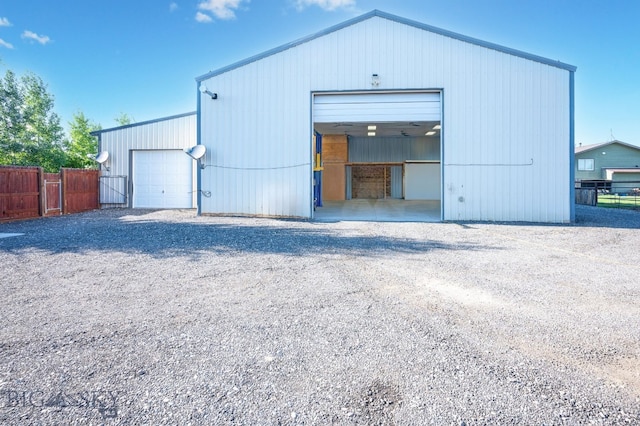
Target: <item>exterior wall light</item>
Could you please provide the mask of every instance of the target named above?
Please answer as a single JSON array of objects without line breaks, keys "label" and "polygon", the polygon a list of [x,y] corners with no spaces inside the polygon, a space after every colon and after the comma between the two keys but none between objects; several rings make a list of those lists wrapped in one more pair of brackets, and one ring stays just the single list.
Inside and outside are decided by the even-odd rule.
[{"label": "exterior wall light", "polygon": [[201,83],[199,87],[199,89],[201,93],[209,95],[213,100],[217,99],[218,97],[217,93],[214,93],[210,91],[204,83]]}]

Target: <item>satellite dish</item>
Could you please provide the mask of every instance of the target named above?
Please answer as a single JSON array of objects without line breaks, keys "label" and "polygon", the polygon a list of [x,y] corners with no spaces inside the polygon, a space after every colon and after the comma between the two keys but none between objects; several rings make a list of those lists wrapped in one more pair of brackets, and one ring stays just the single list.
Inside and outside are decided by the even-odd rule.
[{"label": "satellite dish", "polygon": [[184,152],[195,160],[197,160],[204,156],[206,152],[206,147],[203,145],[196,145],[192,147],[184,149]]},{"label": "satellite dish", "polygon": [[102,151],[95,157],[95,161],[101,164],[105,163],[108,159],[109,157],[109,153],[106,151]]}]

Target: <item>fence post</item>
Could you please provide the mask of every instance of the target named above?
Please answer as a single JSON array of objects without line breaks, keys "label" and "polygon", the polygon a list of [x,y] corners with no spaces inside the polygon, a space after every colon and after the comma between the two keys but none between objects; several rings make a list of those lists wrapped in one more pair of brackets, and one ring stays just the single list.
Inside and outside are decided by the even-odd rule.
[{"label": "fence post", "polygon": [[45,182],[44,175],[44,171],[42,167],[38,167],[38,189],[39,211],[39,216],[41,217],[45,216],[46,208],[46,190],[44,180]]},{"label": "fence post", "polygon": [[66,193],[67,185],[67,176],[65,167],[60,169],[61,192],[61,209],[62,209],[61,213],[62,215],[67,214],[68,209]]}]

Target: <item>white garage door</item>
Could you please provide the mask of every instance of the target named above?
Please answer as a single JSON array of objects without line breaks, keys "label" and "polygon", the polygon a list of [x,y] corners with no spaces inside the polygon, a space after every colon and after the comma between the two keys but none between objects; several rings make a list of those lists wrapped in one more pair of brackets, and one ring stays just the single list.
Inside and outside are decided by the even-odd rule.
[{"label": "white garage door", "polygon": [[134,151],[132,176],[133,190],[133,208],[192,208],[193,160],[181,150],[159,150],[157,151]]},{"label": "white garage door", "polygon": [[346,94],[315,94],[314,99],[313,119],[315,123],[362,122],[378,123],[389,122],[436,121],[441,120],[440,92],[422,92],[418,93],[408,92],[400,92],[398,93],[368,93]]}]

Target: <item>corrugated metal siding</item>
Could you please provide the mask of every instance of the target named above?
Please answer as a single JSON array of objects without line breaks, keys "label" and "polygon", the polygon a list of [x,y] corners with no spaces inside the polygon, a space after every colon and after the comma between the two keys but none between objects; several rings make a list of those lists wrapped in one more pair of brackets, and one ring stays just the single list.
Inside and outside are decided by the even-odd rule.
[{"label": "corrugated metal siding", "polygon": [[451,99],[445,102],[444,185],[444,219],[459,220],[491,220],[547,222],[566,222],[570,220],[569,168],[570,158],[567,153],[569,141],[569,80],[567,72],[533,62],[473,47],[469,64],[471,68],[462,80],[448,89]]},{"label": "corrugated metal siding", "polygon": [[[135,125],[110,131],[108,130],[101,133],[101,149],[109,152],[110,156],[107,164],[110,170],[102,169],[102,176],[127,176],[127,182],[131,182],[130,171],[130,150],[149,150],[182,149],[190,147],[196,144],[196,115],[192,114],[164,120],[160,120],[146,124]],[[127,189],[127,204],[102,204],[103,208],[116,207],[127,207],[131,201],[131,183]],[[192,186],[196,190],[195,171]],[[193,206],[195,206],[195,190],[194,192]],[[163,170],[158,170],[159,174]]]},{"label": "corrugated metal siding", "polygon": [[564,222],[570,221],[569,151],[570,137],[570,72],[378,17],[369,19],[205,80],[208,87],[219,94],[217,102],[203,96],[200,105],[202,117],[201,142],[208,147],[207,166],[202,175],[202,190],[211,192],[211,198],[202,199],[202,213],[234,213],[311,217],[311,93],[325,91],[370,91],[373,72],[380,76],[379,90],[420,89],[443,89],[443,208],[445,220],[486,220]]},{"label": "corrugated metal siding", "polygon": [[350,137],[348,145],[349,157],[349,162],[403,162],[407,160],[440,160],[440,140],[436,138],[421,137],[417,138],[411,137]]},{"label": "corrugated metal siding", "polygon": [[128,192],[127,176],[102,175],[100,178],[100,185],[99,189],[100,199],[100,203],[104,205],[116,204],[125,208],[128,202],[127,196]]}]

